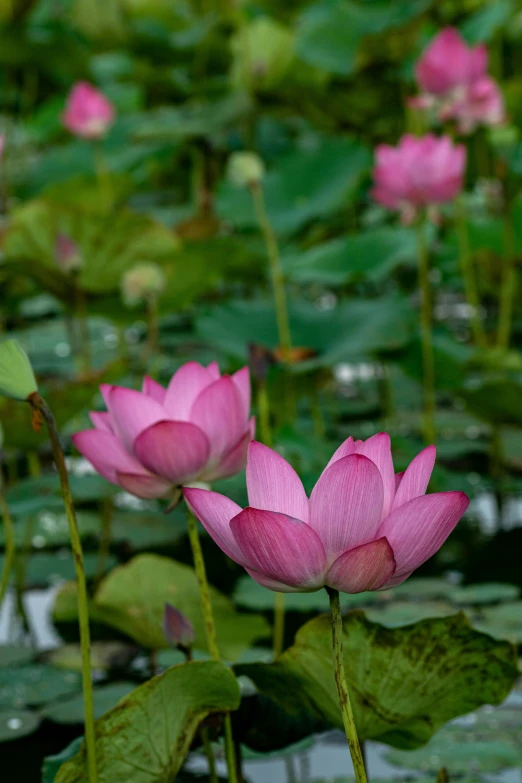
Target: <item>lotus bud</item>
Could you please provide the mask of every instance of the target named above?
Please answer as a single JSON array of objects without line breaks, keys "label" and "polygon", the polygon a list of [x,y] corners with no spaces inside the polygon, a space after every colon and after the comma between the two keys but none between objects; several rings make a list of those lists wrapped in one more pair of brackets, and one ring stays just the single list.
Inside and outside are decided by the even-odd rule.
[{"label": "lotus bud", "polygon": [[17,341],[10,339],[0,343],[0,394],[21,401],[25,401],[38,390],[36,380],[28,357]]},{"label": "lotus bud", "polygon": [[165,603],[163,622],[163,630],[165,638],[170,645],[175,648],[179,647],[187,649],[193,645],[195,637],[195,633],[192,624],[185,615],[169,603]]},{"label": "lotus bud", "polygon": [[55,253],[57,264],[62,271],[67,274],[79,270],[83,265],[83,259],[78,246],[67,234],[57,234],[55,245]]},{"label": "lotus bud", "polygon": [[255,153],[247,151],[240,151],[232,154],[229,159],[227,169],[227,174],[230,181],[238,187],[252,187],[260,184],[264,176],[265,170],[264,164],[260,157]]},{"label": "lotus bud", "polygon": [[124,303],[128,306],[133,307],[143,303],[150,297],[157,297],[162,294],[166,286],[166,280],[164,272],[157,264],[151,263],[141,263],[127,271],[123,276],[121,286]]}]

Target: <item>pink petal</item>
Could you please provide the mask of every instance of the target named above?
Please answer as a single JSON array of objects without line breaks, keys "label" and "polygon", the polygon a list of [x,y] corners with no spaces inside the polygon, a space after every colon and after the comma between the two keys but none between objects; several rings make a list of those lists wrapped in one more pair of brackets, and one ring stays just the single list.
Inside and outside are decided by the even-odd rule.
[{"label": "pink petal", "polygon": [[110,384],[101,384],[99,388],[101,394],[107,409],[110,410],[110,394],[114,386]]},{"label": "pink petal", "polygon": [[251,436],[251,440],[255,438],[256,430],[256,417],[252,416],[249,421],[248,423],[249,431]]},{"label": "pink petal", "polygon": [[216,380],[220,378],[222,376],[221,375],[218,363],[214,361],[207,366],[207,370],[210,374],[212,378],[212,380]]},{"label": "pink petal", "polygon": [[310,500],[310,524],[323,542],[330,562],[346,551],[375,539],[381,518],[383,499],[383,485],[381,475],[375,464],[363,455],[353,454],[335,462],[322,474],[313,491]]},{"label": "pink petal", "polygon": [[142,393],[131,389],[120,387],[112,387],[109,397],[109,406],[113,429],[129,452],[132,452],[134,441],[141,432],[156,422],[166,418],[165,410],[157,401]]},{"label": "pink petal", "polygon": [[143,393],[151,397],[159,403],[163,405],[165,399],[166,393],[166,389],[160,384],[148,376],[145,376],[143,383],[142,390]]},{"label": "pink petal", "polygon": [[249,368],[245,366],[231,376],[233,381],[236,385],[243,403],[243,410],[246,421],[250,415],[251,399],[251,390],[250,373]]},{"label": "pink petal", "polygon": [[394,499],[392,507],[393,510],[406,503],[413,498],[421,496],[425,494],[428,486],[435,462],[436,452],[436,446],[430,445],[421,451],[412,461],[406,470],[403,474]]},{"label": "pink petal", "polygon": [[395,574],[383,585],[378,589],[381,591],[387,590],[396,587],[401,584],[405,581],[411,576],[412,572],[407,572],[409,573],[403,574],[398,576]]},{"label": "pink petal", "polygon": [[244,434],[246,422],[243,412],[243,403],[236,386],[230,377],[225,376],[205,387],[197,397],[192,407],[191,414],[191,421],[202,429],[210,440],[210,462],[219,460],[228,453]]},{"label": "pink petal", "polygon": [[134,452],[142,464],[152,472],[160,475],[174,484],[181,484],[192,480],[197,477],[207,462],[210,450],[209,442],[205,434],[196,426],[188,422],[166,421],[160,421],[147,428],[137,438],[134,443]]},{"label": "pink petal", "polygon": [[193,512],[205,528],[207,532],[227,556],[241,565],[246,565],[246,561],[232,533],[230,526],[230,520],[241,512],[241,507],[227,497],[215,492],[202,489],[185,487],[183,491],[186,501]]},{"label": "pink petal", "polygon": [[205,481],[212,481],[223,478],[231,477],[244,470],[246,463],[248,446],[251,441],[251,434],[249,430],[228,453],[224,457],[217,466],[213,468],[209,474],[205,473],[203,477]]},{"label": "pink petal", "polygon": [[173,491],[172,483],[157,476],[136,474],[124,472],[118,472],[117,475],[118,484],[129,493],[137,497],[144,499],[155,499],[169,496]]},{"label": "pink petal", "polygon": [[387,433],[381,432],[367,439],[362,445],[357,447],[356,452],[367,457],[376,465],[380,472],[383,484],[383,505],[381,519],[385,518],[391,509],[395,493],[395,478],[391,448],[390,437]]},{"label": "pink petal", "polygon": [[208,386],[213,383],[213,371],[206,368],[196,362],[192,361],[181,366],[176,372],[169,383],[164,402],[164,406],[170,417],[180,421],[192,421],[191,410],[198,395]]},{"label": "pink petal", "polygon": [[330,568],[325,579],[327,585],[342,592],[349,593],[356,593],[378,589],[386,583],[393,576],[396,567],[393,550],[386,538],[383,537],[369,543],[357,547],[346,552],[338,558]]},{"label": "pink petal", "polygon": [[395,476],[395,491],[397,492],[405,472],[406,471],[401,471],[403,472],[396,473]]},{"label": "pink petal", "polygon": [[254,508],[281,513],[308,523],[310,518],[309,507],[309,502],[301,481],[297,474],[287,461],[279,453],[254,440],[249,446],[246,476],[249,504]]},{"label": "pink petal", "polygon": [[309,590],[305,590],[299,587],[291,586],[269,578],[263,574],[257,572],[251,569],[246,568],[247,573],[260,585],[270,590],[284,593],[307,592],[315,592],[322,587],[315,587]]},{"label": "pink petal", "polygon": [[93,412],[95,411],[89,413],[89,416],[93,424],[96,429],[108,432],[113,433],[113,431],[110,418],[110,414],[107,412]]},{"label": "pink petal", "polygon": [[116,435],[100,429],[92,429],[79,432],[72,436],[72,441],[80,453],[92,464],[96,471],[109,481],[118,485],[117,471],[127,471],[145,475],[149,472],[131,455],[125,449],[123,445]]},{"label": "pink petal", "polygon": [[331,458],[326,467],[325,470],[329,468],[333,463],[345,457],[355,453],[356,449],[355,443],[353,437],[351,436],[342,443],[334,453]]},{"label": "pink petal", "polygon": [[413,571],[432,556],[441,546],[457,524],[469,504],[469,499],[464,493],[453,491],[421,496],[413,499],[393,511],[379,526],[378,536],[386,536],[394,552],[397,565],[396,576]]},{"label": "pink petal", "polygon": [[271,580],[307,590],[317,589],[324,584],[324,574],[326,566],[326,555],[320,539],[306,523],[283,514],[250,508],[247,508],[231,520],[230,527],[236,541],[248,563],[248,568],[256,571]]}]

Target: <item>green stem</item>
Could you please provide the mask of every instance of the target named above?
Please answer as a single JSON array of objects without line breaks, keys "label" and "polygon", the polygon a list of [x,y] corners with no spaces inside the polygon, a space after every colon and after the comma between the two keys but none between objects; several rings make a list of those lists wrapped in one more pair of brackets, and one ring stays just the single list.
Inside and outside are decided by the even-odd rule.
[{"label": "green stem", "polygon": [[[200,592],[200,596],[202,605],[208,646],[211,657],[217,661],[221,660],[218,644],[209,588],[203,554],[199,537],[196,518],[187,507],[187,519],[188,531],[193,557],[195,570]],[[229,777],[229,783],[237,783],[237,776],[232,728],[230,714],[226,713],[224,717],[225,741],[225,748]]]},{"label": "green stem", "polygon": [[207,760],[209,771],[209,777],[210,783],[218,783],[218,779],[212,745],[209,736],[208,727],[203,727],[200,731],[203,749]]},{"label": "green stem", "polygon": [[94,164],[102,208],[108,213],[112,209],[114,202],[114,196],[111,175],[108,169],[103,151],[99,143],[94,143],[93,148]]},{"label": "green stem", "polygon": [[80,285],[76,283],[75,288],[75,306],[74,317],[78,326],[78,330],[80,347],[80,364],[83,372],[88,373],[92,366],[92,359],[88,318],[88,312],[85,294]]},{"label": "green stem", "polygon": [[16,550],[13,524],[8,505],[5,498],[2,488],[0,484],[0,509],[3,519],[5,538],[5,558],[0,585],[0,610],[8,587]]},{"label": "green stem", "polygon": [[334,675],[337,687],[340,707],[346,736],[351,756],[357,783],[367,783],[367,779],[363,757],[356,729],[354,717],[349,695],[343,657],[343,624],[339,596],[339,591],[326,587],[330,602],[330,612],[332,632],[332,644]]},{"label": "green stem", "polygon": [[101,509],[101,520],[102,524],[96,571],[95,583],[98,584],[105,573],[110,552],[112,533],[111,526],[113,511],[113,503],[111,498],[108,498],[103,501]]},{"label": "green stem", "polygon": [[25,588],[27,567],[32,554],[32,543],[35,519],[31,514],[25,520],[21,547],[18,547],[17,555],[15,563],[15,591],[16,611],[21,620],[23,629],[28,633],[32,643],[34,643],[34,636],[25,607],[24,600],[24,594]]},{"label": "green stem", "polygon": [[157,298],[153,295],[149,295],[146,300],[147,319],[148,323],[147,336],[147,348],[148,358],[152,358],[159,350],[159,334],[158,313]]},{"label": "green stem", "polygon": [[276,313],[279,342],[285,361],[289,362],[291,358],[291,336],[284,278],[277,240],[266,209],[262,187],[256,183],[250,187],[256,216],[261,231],[265,242],[270,266]]},{"label": "green stem", "polygon": [[424,224],[420,224],[418,228],[418,251],[419,255],[418,276],[421,301],[420,318],[420,324],[422,355],[424,400],[423,433],[424,439],[427,444],[435,442],[435,371],[432,336],[432,314],[431,291],[429,276],[429,257]]},{"label": "green stem", "polygon": [[48,430],[53,456],[60,480],[61,490],[68,522],[70,539],[75,568],[78,597],[78,612],[82,665],[86,758],[87,756],[87,778],[90,783],[97,783],[96,746],[93,701],[93,692],[90,653],[90,637],[87,588],[82,546],[64,455],[56,423],[51,410],[39,393],[35,392],[27,399],[35,412],[44,419]]},{"label": "green stem", "polygon": [[469,239],[469,235],[464,205],[460,199],[456,206],[456,227],[458,239],[461,268],[467,302],[470,307],[471,313],[471,327],[474,341],[477,346],[482,347],[486,347],[486,341],[484,329],[480,316],[480,299],[476,282],[475,273]]},{"label": "green stem", "polygon": [[284,641],[285,609],[285,598],[284,593],[275,592],[274,611],[273,651],[275,660],[279,657],[283,651]]},{"label": "green stem", "polygon": [[264,444],[270,447],[272,446],[272,437],[270,421],[269,401],[267,392],[266,383],[263,381],[257,383],[257,407],[259,418],[259,428],[261,440]]},{"label": "green stem", "polygon": [[504,223],[503,270],[500,296],[498,329],[497,338],[497,344],[499,348],[508,349],[510,343],[512,324],[513,301],[516,288],[516,272],[513,227],[509,214],[505,218]]},{"label": "green stem", "polygon": [[42,474],[42,468],[39,456],[38,451],[29,451],[27,454],[28,471],[31,478],[39,478]]}]

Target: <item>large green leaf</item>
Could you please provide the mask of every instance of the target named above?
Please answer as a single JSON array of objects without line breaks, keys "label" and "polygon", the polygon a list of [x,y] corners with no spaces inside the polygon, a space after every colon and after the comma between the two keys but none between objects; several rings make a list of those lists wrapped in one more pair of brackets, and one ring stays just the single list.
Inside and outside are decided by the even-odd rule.
[{"label": "large green leaf", "polygon": [[[84,712],[83,695],[78,693],[47,705],[40,712],[42,716],[56,723],[63,724],[82,724],[84,720]],[[93,688],[93,704],[95,717],[99,718],[111,709],[125,696],[137,688],[134,682],[116,682]]]},{"label": "large green leaf", "polygon": [[70,297],[68,279],[58,268],[55,249],[57,236],[63,234],[71,238],[78,246],[83,262],[79,277],[79,284],[84,290],[95,293],[118,290],[122,274],[133,265],[144,260],[164,264],[171,264],[180,244],[168,229],[144,215],[137,214],[127,209],[119,209],[116,213],[101,211],[95,207],[83,208],[44,199],[26,203],[13,214],[12,222],[4,240],[5,261],[15,263],[17,272],[26,272],[35,276],[46,288],[62,298]]},{"label": "large green leaf", "polygon": [[[232,672],[219,662],[194,662],[173,667],[161,675],[152,679],[134,691],[96,722],[96,745],[99,779],[116,783],[170,783],[181,766],[200,722],[209,714],[235,710],[239,706],[240,694],[238,685]],[[56,777],[56,783],[87,783],[84,762],[84,749],[61,767]]]},{"label": "large green leaf", "polygon": [[[93,618],[111,626],[128,635],[140,644],[151,649],[167,648],[168,644],[163,635],[162,624],[165,602],[171,603],[190,619],[195,629],[195,647],[207,650],[206,634],[197,580],[192,568],[161,556],[143,554],[134,558],[125,565],[118,567],[107,576],[96,592],[92,606]],[[252,645],[255,640],[269,635],[269,626],[263,616],[250,614],[239,615],[228,598],[212,587],[211,593],[219,646],[223,656],[232,660],[236,659],[244,649]],[[70,619],[73,608],[72,591],[68,590],[66,604],[62,603],[56,619]]]},{"label": "large green leaf", "polygon": [[394,228],[383,227],[372,231],[366,231],[336,239],[285,258],[285,266],[289,279],[301,282],[329,285],[339,285],[358,280],[379,281],[393,272],[396,267],[402,264],[417,264],[417,244],[414,230],[402,227]]},{"label": "large green leaf", "polygon": [[[294,233],[312,220],[331,215],[348,202],[355,194],[362,177],[369,169],[371,162],[369,150],[358,141],[352,139],[332,138],[322,138],[313,146],[292,153],[279,163],[278,167],[268,172],[263,184],[267,209],[274,229],[283,234]],[[239,229],[252,228],[258,225],[248,190],[224,182],[221,187],[218,196],[219,215]]]},{"label": "large green leaf", "polygon": [[422,12],[430,4],[430,0],[378,0],[370,3],[353,0],[320,0],[305,9],[300,19],[297,42],[297,52],[304,61],[335,74],[346,75],[351,74],[356,68],[360,46],[365,36],[384,32],[386,29],[404,24]]},{"label": "large green leaf", "polygon": [[[504,700],[519,675],[515,648],[509,643],[496,641],[472,628],[463,614],[421,621],[413,625],[389,629],[368,620],[362,611],[348,613],[344,621],[345,664],[360,739],[375,739],[399,748],[416,748],[426,743],[439,727],[452,718],[468,712],[485,703],[498,704]],[[312,713],[331,725],[342,727],[332,666],[330,625],[328,616],[320,616],[299,629],[294,645],[273,664],[237,665],[236,671],[251,678],[260,692],[271,698],[291,714]]]},{"label": "large green leaf", "polygon": [[[299,364],[296,369],[306,370],[322,366],[330,367],[341,361],[365,359],[374,352],[398,349],[407,343],[413,331],[415,315],[406,298],[391,295],[377,299],[354,299],[340,303],[326,311],[315,305],[301,300],[293,301],[290,307],[290,321],[293,344],[311,349],[318,353],[318,357]],[[274,348],[278,343],[275,313],[272,305],[264,302],[235,301],[224,305],[217,305],[198,318],[196,325],[197,333],[210,344],[217,346],[228,354],[241,361],[247,360],[247,343],[254,343]]]}]

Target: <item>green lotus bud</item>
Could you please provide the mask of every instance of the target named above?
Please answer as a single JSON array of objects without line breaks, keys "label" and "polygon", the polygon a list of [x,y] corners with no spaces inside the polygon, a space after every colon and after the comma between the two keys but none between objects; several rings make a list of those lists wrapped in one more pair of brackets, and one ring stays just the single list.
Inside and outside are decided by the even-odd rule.
[{"label": "green lotus bud", "polygon": [[234,56],[231,77],[234,86],[248,91],[252,89],[267,89],[271,88],[281,81],[289,71],[294,57],[294,34],[286,26],[266,16],[259,16],[240,28],[239,32],[232,39],[231,45]]},{"label": "green lotus bud", "polygon": [[234,152],[229,158],[227,169],[227,175],[230,181],[235,185],[239,187],[250,187],[254,185],[258,185],[263,179],[265,169],[264,164],[260,157],[255,153],[247,151]]},{"label": "green lotus bud", "polygon": [[122,295],[125,304],[132,307],[145,302],[150,297],[157,297],[165,290],[166,284],[166,277],[161,267],[153,263],[141,263],[128,270],[123,276],[121,283]]},{"label": "green lotus bud", "polygon": [[9,339],[0,343],[0,394],[17,400],[24,401],[32,394],[38,391],[36,380],[28,357],[16,340]]}]

